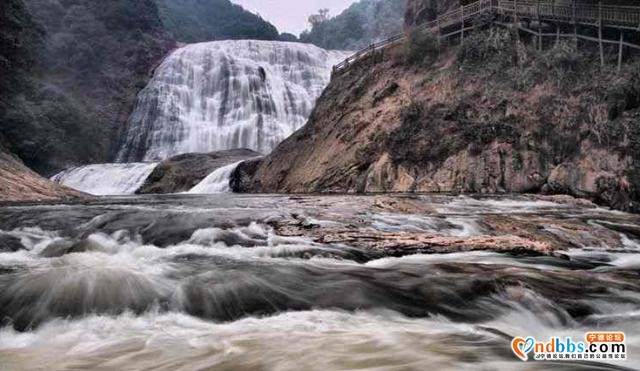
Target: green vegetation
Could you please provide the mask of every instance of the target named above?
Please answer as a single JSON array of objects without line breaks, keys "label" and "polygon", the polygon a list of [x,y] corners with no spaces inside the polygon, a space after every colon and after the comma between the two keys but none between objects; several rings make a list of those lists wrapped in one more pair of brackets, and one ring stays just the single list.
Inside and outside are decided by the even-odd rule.
[{"label": "green vegetation", "polygon": [[406,0],[361,0],[352,5],[338,16],[329,19],[328,14],[322,11],[317,15],[313,15],[309,18],[312,25],[311,30],[304,32],[300,37],[300,41],[313,44],[328,49],[355,50],[365,47],[373,42],[387,38],[402,31]]},{"label": "green vegetation", "polygon": [[[2,17],[10,19],[1,21],[3,44],[13,40],[15,47],[2,48],[3,67],[11,70],[6,76],[12,76],[12,81],[6,80],[11,86],[4,96],[0,131],[11,150],[29,166],[42,173],[50,173],[70,165],[108,160],[120,129],[133,105],[137,91],[145,85],[151,68],[172,47],[172,43],[163,28],[154,3],[150,0],[112,0],[108,1],[78,0],[4,0],[1,5],[10,11],[3,12]],[[16,85],[15,80],[23,82]]]},{"label": "green vegetation", "polygon": [[[240,6],[233,4],[228,0],[154,0],[158,6],[164,27],[179,41],[189,43],[227,39],[247,39],[278,40],[280,36],[276,27],[264,20],[260,16],[245,10]],[[290,39],[290,35],[285,37]]]},{"label": "green vegetation", "polygon": [[539,83],[550,79],[555,80],[558,87],[566,86],[575,80],[590,64],[591,57],[583,52],[577,52],[572,42],[563,41],[541,51],[536,49],[534,44],[523,38],[521,43],[516,42],[516,36],[513,32],[503,29],[494,28],[481,32],[477,32],[466,38],[462,45],[458,48],[456,58],[458,65],[462,70],[472,74],[482,73],[501,74],[505,79],[513,82],[521,89],[526,90]]},{"label": "green vegetation", "polygon": [[[37,50],[42,46],[42,32],[31,19],[23,3],[15,0],[8,0],[0,2],[0,77],[0,119],[4,117],[7,111],[11,109],[13,104],[13,97],[29,85],[27,75],[36,63],[37,57]],[[5,132],[6,126],[5,120],[0,120],[0,148],[7,141]]]},{"label": "green vegetation", "polygon": [[[576,158],[586,140],[596,146],[616,151],[640,161],[640,130],[636,129],[640,105],[640,61],[627,60],[619,73],[614,62],[600,67],[596,48],[582,47],[582,52],[577,52],[572,42],[560,42],[540,50],[524,36],[518,44],[514,34],[504,29],[490,29],[470,35],[457,49],[444,52],[455,57],[455,63],[450,69],[434,68],[431,63],[423,63],[434,49],[430,42],[417,39],[408,41],[404,68],[415,69],[416,73],[429,76],[423,81],[446,81],[445,87],[456,87],[446,104],[429,104],[412,96],[400,112],[401,125],[390,135],[385,134],[383,141],[397,163],[418,164],[428,163],[436,166],[453,154],[466,149],[473,155],[478,155],[495,141],[538,152],[542,163],[558,164]],[[421,81],[413,89],[419,92]]]},{"label": "green vegetation", "polygon": [[513,67],[517,59],[517,53],[515,37],[511,32],[499,29],[492,29],[485,32],[476,32],[467,37],[462,44],[457,50],[457,61],[460,67],[470,69],[490,69],[493,71],[501,71],[505,68]]},{"label": "green vegetation", "polygon": [[406,63],[413,65],[420,65],[431,64],[437,58],[439,50],[436,38],[431,33],[413,31],[409,33],[406,41],[405,42],[405,53]]},{"label": "green vegetation", "polygon": [[[274,26],[226,0],[4,0],[0,3],[0,76],[0,143],[17,155],[30,167],[41,173],[49,174],[69,166],[86,163],[111,161],[117,147],[119,134],[133,107],[137,93],[147,84],[152,68],[176,45],[167,29],[181,41],[189,42],[228,38],[277,39],[281,37]],[[297,39],[292,35],[282,35],[289,42]]]}]

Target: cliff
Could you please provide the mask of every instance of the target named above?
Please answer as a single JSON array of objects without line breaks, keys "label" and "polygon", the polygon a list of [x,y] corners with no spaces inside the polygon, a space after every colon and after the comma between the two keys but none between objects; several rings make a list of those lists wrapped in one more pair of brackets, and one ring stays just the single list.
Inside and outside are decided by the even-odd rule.
[{"label": "cliff", "polygon": [[46,201],[85,197],[82,193],[57,185],[49,180],[42,177],[26,167],[14,156],[9,154],[0,146],[0,202],[35,201]]},{"label": "cliff", "polygon": [[241,165],[234,176],[235,191],[268,192],[466,192],[470,193],[535,192],[569,194],[583,197],[624,210],[638,210],[640,177],[640,63],[629,61],[618,74],[614,63],[602,70],[592,56],[579,53],[566,43],[540,52],[522,42],[519,49],[512,35],[505,31],[491,30],[476,34],[459,47],[438,52],[431,40],[410,40],[406,44],[360,62],[343,74],[335,76],[319,101],[307,125],[283,142],[273,153],[262,160]]}]

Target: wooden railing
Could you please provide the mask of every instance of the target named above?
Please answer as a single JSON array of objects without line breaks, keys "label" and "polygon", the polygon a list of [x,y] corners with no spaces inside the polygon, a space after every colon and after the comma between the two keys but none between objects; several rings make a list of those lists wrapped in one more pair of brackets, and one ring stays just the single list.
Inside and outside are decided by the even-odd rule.
[{"label": "wooden railing", "polygon": [[[615,28],[640,32],[640,6],[615,6],[599,4],[583,4],[578,2],[572,3],[549,0],[480,0],[439,16],[436,20],[424,23],[416,27],[414,32],[430,32],[436,35],[440,44],[441,39],[458,34],[462,34],[466,31],[465,24],[483,14],[501,15],[517,19],[532,19],[557,22]],[[406,34],[397,34],[385,40],[372,44],[349,57],[334,67],[334,72],[339,72],[347,68],[353,63],[369,55],[377,50],[383,49],[402,41],[406,38]],[[619,44],[636,48],[640,47],[624,41]],[[454,30],[450,30],[455,26],[459,27]]]}]

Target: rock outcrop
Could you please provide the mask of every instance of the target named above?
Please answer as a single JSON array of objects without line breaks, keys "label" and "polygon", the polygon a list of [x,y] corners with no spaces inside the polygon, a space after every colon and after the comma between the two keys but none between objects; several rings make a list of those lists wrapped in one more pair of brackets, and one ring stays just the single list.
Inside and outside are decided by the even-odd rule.
[{"label": "rock outcrop", "polygon": [[162,162],[157,166],[147,179],[143,185],[136,193],[139,194],[164,194],[184,192],[191,189],[216,169],[237,162],[261,156],[261,154],[248,149],[236,149],[209,153],[197,153],[178,155]]},{"label": "rock outcrop", "polygon": [[[0,146],[0,202],[37,201],[47,201],[85,197],[88,196],[78,192],[58,185],[42,177],[28,168],[14,156],[5,151]],[[9,244],[7,238],[0,238],[0,245]]]},{"label": "rock outcrop", "polygon": [[[384,192],[544,193],[579,196],[622,210],[639,211],[640,191],[640,71],[639,63],[629,62],[619,74],[613,66],[601,69],[591,56],[574,52],[567,43],[541,52],[523,42],[518,50],[509,32],[494,29],[475,34],[459,47],[441,51],[440,55],[427,44],[407,44],[361,61],[346,72],[335,76],[320,99],[307,125],[286,140],[259,164],[238,167],[245,172],[234,190],[249,192]],[[417,63],[406,56],[417,51],[421,58]]]}]

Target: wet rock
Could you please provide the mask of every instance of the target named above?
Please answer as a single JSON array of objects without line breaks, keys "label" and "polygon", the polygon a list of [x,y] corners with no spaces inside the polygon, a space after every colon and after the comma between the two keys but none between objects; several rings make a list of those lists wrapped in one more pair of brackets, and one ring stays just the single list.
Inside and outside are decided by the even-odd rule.
[{"label": "wet rock", "polygon": [[548,255],[554,251],[554,247],[548,243],[511,235],[495,236],[453,237],[421,233],[410,233],[406,232],[390,233],[356,230],[339,230],[322,233],[318,238],[318,242],[332,244],[338,243],[366,250],[381,252],[387,256],[399,256],[415,254],[450,253],[468,251],[484,251],[507,252],[525,255]]},{"label": "wet rock", "polygon": [[163,194],[183,192],[187,191],[191,189],[215,170],[221,167],[246,159],[253,158],[261,154],[248,149],[235,149],[224,151],[214,152],[206,154],[196,153],[179,155],[160,163],[149,176],[143,185],[136,193],[141,194]]},{"label": "wet rock", "polygon": [[264,159],[260,158],[241,162],[231,175],[230,184],[232,191],[239,193],[251,192],[253,185],[252,180],[253,176],[258,168],[261,164]]},{"label": "wet rock", "polygon": [[20,239],[10,235],[0,233],[0,253],[15,252],[24,249],[24,247],[21,242]]},{"label": "wet rock", "polygon": [[68,239],[54,241],[45,248],[39,255],[46,258],[55,258],[74,253],[80,253],[103,250],[103,247],[98,243],[90,238],[79,241],[67,240]]},{"label": "wet rock", "polygon": [[635,238],[640,239],[640,226],[638,225],[630,224],[618,223],[607,221],[599,221],[594,222],[614,231],[619,232],[631,237]]},{"label": "wet rock", "polygon": [[[194,243],[211,245],[217,243],[222,243],[227,246],[234,246],[249,247],[264,246],[268,245],[266,239],[252,238],[244,234],[237,231],[229,230],[214,229],[212,230],[204,230],[196,232],[190,241]],[[202,233],[204,232],[210,232],[208,233]]]},{"label": "wet rock", "polygon": [[572,219],[558,219],[539,216],[524,218],[514,218],[509,216],[499,215],[484,216],[480,221],[481,224],[495,235],[502,235],[509,234],[546,243],[553,246],[555,250],[561,250],[571,248],[581,248],[587,246],[609,247],[613,248],[621,244],[619,234],[606,230],[600,230],[595,233],[593,227],[583,221]]},{"label": "wet rock", "polygon": [[71,249],[74,245],[74,242],[69,240],[63,239],[65,240],[58,240],[51,243],[40,253],[40,257],[41,256],[45,258],[51,258],[60,257],[66,255]]},{"label": "wet rock", "polygon": [[574,197],[569,195],[560,194],[558,195],[540,195],[539,198],[541,200],[553,202],[560,204],[574,206],[585,207],[590,208],[594,208],[599,207],[594,203],[587,199]]},{"label": "wet rock", "polygon": [[403,198],[393,199],[386,197],[377,197],[374,202],[374,208],[387,211],[416,214],[431,214],[436,213],[436,210],[417,199],[413,199],[408,197]]}]

